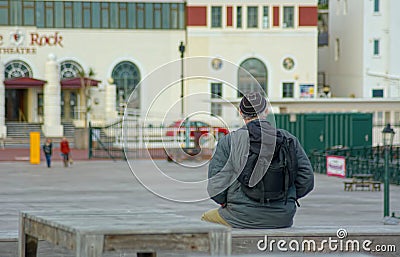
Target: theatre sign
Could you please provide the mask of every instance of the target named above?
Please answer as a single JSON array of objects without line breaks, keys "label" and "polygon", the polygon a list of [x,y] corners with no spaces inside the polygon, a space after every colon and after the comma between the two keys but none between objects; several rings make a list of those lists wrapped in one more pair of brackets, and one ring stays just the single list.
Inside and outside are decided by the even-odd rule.
[{"label": "theatre sign", "polygon": [[17,29],[7,34],[0,34],[0,55],[13,54],[19,54],[32,55],[37,53],[37,49],[41,47],[63,47],[63,38],[60,32],[47,33],[47,34],[35,32],[27,32]]}]

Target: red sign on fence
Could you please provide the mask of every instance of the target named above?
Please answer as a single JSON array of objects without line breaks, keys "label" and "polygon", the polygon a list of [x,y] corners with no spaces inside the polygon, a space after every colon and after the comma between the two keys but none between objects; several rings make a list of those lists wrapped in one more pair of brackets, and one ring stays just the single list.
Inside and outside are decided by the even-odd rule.
[{"label": "red sign on fence", "polygon": [[336,176],[344,178],[346,175],[346,164],[345,157],[339,156],[326,156],[327,175],[330,176]]}]

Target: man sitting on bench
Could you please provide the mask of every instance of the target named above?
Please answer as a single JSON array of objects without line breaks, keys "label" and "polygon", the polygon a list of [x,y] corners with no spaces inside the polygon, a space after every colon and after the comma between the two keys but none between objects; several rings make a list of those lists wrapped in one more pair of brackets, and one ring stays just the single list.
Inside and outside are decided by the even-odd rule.
[{"label": "man sitting on bench", "polygon": [[244,96],[240,105],[240,112],[246,125],[222,138],[218,143],[216,151],[209,165],[209,172],[208,193],[214,201],[221,205],[220,209],[211,210],[203,214],[202,220],[218,223],[238,228],[277,228],[290,227],[293,223],[293,218],[295,214],[297,200],[305,196],[313,189],[314,183],[313,171],[309,160],[298,140],[287,131],[274,128],[265,118],[268,109],[266,99],[259,93],[254,93]]}]

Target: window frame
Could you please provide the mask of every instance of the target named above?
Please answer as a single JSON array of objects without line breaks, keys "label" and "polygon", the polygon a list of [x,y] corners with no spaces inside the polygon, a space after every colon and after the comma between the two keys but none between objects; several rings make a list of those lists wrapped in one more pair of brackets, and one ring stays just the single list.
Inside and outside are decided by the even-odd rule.
[{"label": "window frame", "polygon": [[[282,93],[281,97],[284,98],[294,98],[295,96],[295,82],[291,81],[283,81],[281,84]],[[286,86],[290,86],[292,87],[288,90],[284,87]],[[284,94],[288,92],[292,94],[286,95]]]},{"label": "window frame", "polygon": [[[223,21],[222,23],[223,17],[223,10],[222,6],[211,6],[211,12],[210,16],[211,20],[210,25],[211,28],[222,28],[223,26]],[[214,10],[219,10],[219,13],[215,13]],[[217,20],[214,18],[218,18]],[[219,15],[219,17],[216,16]]]},{"label": "window frame", "polygon": [[[236,28],[238,28],[242,29],[243,27],[243,10],[244,10],[243,6],[236,6],[236,16],[235,14],[236,20]],[[240,13],[239,11],[240,9]],[[240,16],[240,20],[239,18]]]},{"label": "window frame", "polygon": [[[261,24],[263,29],[267,29],[271,28],[271,20],[270,9],[271,9],[269,5],[266,5],[262,6],[262,18],[261,16],[262,20],[262,24]],[[265,26],[265,17],[267,17],[267,26]],[[267,10],[267,16],[265,16],[266,13],[265,12],[266,8]]]},{"label": "window frame", "polygon": [[[250,5],[246,7],[247,12],[246,27],[248,29],[258,29],[259,27],[259,6],[254,5]],[[252,15],[255,14],[255,17],[251,18],[250,15],[250,10],[254,10],[254,12],[252,12]],[[251,26],[249,25],[250,21],[255,21],[255,26]]]},{"label": "window frame", "polygon": [[[296,10],[295,6],[282,6],[282,28],[285,29],[295,29],[296,27]],[[293,13],[292,26],[285,26],[285,22],[286,18],[285,14],[286,14],[285,10],[291,10],[289,9],[293,10]]]},{"label": "window frame", "polygon": [[373,13],[376,14],[380,14],[381,10],[381,1],[379,0],[373,0]]},{"label": "window frame", "polygon": [[374,38],[373,41],[373,57],[380,57],[381,55],[381,46],[380,48],[381,43],[379,38]]}]

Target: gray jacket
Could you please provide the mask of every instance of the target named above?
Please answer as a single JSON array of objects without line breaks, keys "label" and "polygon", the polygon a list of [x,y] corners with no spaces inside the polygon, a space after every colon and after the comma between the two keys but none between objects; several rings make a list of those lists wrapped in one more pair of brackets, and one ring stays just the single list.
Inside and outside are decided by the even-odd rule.
[{"label": "gray jacket", "polygon": [[[241,184],[237,179],[243,169],[246,162],[250,147],[249,133],[246,125],[240,129],[231,133],[219,140],[214,156],[210,162],[208,174],[209,179],[208,186],[208,193],[214,201],[224,206],[219,209],[219,214],[232,226],[238,228],[276,228],[289,227],[293,224],[293,220],[296,210],[296,200],[303,197],[313,189],[314,183],[313,171],[309,160],[298,140],[288,132],[284,130],[280,130],[284,136],[293,138],[295,143],[298,166],[297,175],[294,182],[294,186],[290,187],[288,193],[288,199],[286,204],[284,199],[266,203],[262,203],[254,201],[247,197],[241,189]],[[274,139],[267,137],[268,145],[274,149],[275,143]],[[256,165],[253,172],[257,172],[256,169],[265,169],[264,165]],[[265,148],[261,150],[265,152]]]}]

